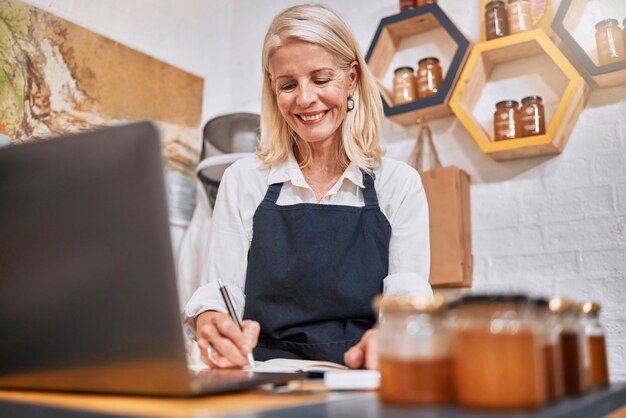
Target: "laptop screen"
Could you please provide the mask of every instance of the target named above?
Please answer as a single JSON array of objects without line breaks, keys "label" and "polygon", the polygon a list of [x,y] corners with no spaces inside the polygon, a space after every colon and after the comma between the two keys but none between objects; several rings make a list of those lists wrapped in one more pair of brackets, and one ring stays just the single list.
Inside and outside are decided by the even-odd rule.
[{"label": "laptop screen", "polygon": [[189,383],[177,295],[158,133],[152,124],[144,122],[0,149],[0,386],[48,389],[176,394],[186,391]]}]

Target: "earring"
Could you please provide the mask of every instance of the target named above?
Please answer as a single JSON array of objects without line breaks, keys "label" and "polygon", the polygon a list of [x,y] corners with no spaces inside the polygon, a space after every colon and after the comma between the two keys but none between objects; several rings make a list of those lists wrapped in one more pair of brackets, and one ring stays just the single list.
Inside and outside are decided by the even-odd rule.
[{"label": "earring", "polygon": [[347,100],[347,110],[350,111],[354,109],[355,106],[355,102],[354,101],[350,96]]}]

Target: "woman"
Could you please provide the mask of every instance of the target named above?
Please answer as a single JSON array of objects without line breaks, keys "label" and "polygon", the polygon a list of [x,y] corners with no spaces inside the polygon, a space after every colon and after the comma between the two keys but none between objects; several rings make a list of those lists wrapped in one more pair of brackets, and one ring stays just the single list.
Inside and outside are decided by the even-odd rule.
[{"label": "woman", "polygon": [[[377,368],[372,298],[384,291],[386,295],[407,293],[432,294],[428,281],[429,263],[428,207],[418,173],[406,164],[383,158],[379,142],[382,108],[380,97],[354,36],[340,17],[322,5],[306,5],[289,8],[275,17],[266,35],[262,52],[263,80],[260,150],[255,157],[237,161],[224,174],[215,206],[205,278],[209,281],[195,292],[185,309],[186,320],[201,349],[203,361],[212,367],[230,367],[247,365],[246,355],[253,349],[257,361],[277,357],[329,360],[346,363],[349,367]],[[244,315],[243,330],[239,329],[227,314],[216,283],[222,279]]]}]

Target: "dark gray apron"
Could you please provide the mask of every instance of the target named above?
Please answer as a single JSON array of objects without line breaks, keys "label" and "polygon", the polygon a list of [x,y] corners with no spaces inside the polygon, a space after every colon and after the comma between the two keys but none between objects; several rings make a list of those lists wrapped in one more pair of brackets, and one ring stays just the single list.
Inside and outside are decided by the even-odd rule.
[{"label": "dark gray apron", "polygon": [[283,183],[270,185],[253,218],[253,237],[249,251],[245,290],[245,307],[244,318],[258,321],[261,326],[259,342],[254,351],[255,359],[263,361],[275,357],[324,360],[342,363],[345,351],[358,342],[366,330],[374,326],[375,318],[371,305],[373,298],[383,290],[383,279],[387,276],[391,226],[380,210],[372,176],[364,173],[364,207],[314,204],[299,204],[280,206],[276,204]]}]

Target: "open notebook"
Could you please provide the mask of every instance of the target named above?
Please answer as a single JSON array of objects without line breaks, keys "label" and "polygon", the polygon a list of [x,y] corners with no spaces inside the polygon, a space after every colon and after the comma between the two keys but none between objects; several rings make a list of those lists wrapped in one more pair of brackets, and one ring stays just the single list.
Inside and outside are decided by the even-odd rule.
[{"label": "open notebook", "polygon": [[327,361],[290,359],[280,358],[276,358],[261,362],[259,361],[255,362],[254,372],[267,373],[271,373],[322,372],[330,371],[349,370],[346,366],[340,364]]}]

